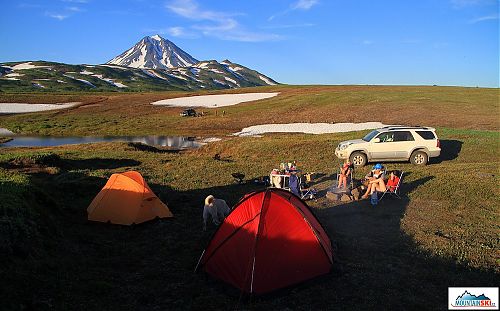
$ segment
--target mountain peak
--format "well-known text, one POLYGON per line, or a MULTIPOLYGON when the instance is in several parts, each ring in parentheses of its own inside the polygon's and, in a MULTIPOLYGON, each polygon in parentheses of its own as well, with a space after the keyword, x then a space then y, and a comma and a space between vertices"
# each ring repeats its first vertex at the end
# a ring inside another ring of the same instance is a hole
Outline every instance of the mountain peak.
POLYGON ((153 36, 151 36, 151 39, 158 40, 156 41, 166 40, 159 35, 157 34, 153 36))
POLYGON ((178 47, 172 42, 163 38, 157 34, 153 36, 146 36, 132 47, 123 53, 109 61, 106 63, 109 64, 138 68, 163 69, 178 67, 187 67, 199 62, 196 59, 178 47))

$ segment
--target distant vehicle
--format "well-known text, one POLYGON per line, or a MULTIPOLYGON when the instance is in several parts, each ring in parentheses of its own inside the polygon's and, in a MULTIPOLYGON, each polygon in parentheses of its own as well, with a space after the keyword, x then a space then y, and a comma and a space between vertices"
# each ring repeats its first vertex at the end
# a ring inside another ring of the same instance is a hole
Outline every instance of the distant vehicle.
POLYGON ((362 139, 351 140, 341 142, 337 147, 334 154, 340 159, 349 159, 352 164, 358 167, 362 167, 369 162, 398 161, 409 161, 416 165, 426 165, 429 159, 433 157, 439 157, 441 151, 439 138, 438 139, 434 128, 427 127, 391 126, 387 126, 370 132, 362 139))
POLYGON ((187 116, 191 116, 196 117, 197 115, 196 111, 193 109, 187 109, 183 110, 180 114, 180 116, 186 117, 187 116))

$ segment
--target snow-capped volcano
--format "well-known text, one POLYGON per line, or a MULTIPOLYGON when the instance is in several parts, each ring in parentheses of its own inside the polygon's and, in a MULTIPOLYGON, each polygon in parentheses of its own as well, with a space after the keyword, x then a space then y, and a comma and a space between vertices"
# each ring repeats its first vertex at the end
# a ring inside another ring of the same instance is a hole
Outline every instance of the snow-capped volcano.
POLYGON ((142 39, 131 48, 118 56, 107 62, 107 64, 138 68, 161 69, 165 69, 177 67, 188 67, 199 62, 190 55, 178 47, 172 42, 157 35, 152 36, 147 36, 142 39))

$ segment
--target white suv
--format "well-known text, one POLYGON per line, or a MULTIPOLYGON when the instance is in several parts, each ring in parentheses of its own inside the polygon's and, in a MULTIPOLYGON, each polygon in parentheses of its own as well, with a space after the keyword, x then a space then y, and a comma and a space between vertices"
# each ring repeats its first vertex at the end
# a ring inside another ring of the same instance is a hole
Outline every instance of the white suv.
POLYGON ((348 159, 356 166, 364 166, 367 162, 400 161, 411 161, 411 163, 418 165, 426 165, 430 157, 439 157, 441 151, 439 139, 438 139, 434 128, 426 127, 387 126, 371 132, 361 139, 344 141, 339 144, 335 151, 335 155, 341 159, 348 159))

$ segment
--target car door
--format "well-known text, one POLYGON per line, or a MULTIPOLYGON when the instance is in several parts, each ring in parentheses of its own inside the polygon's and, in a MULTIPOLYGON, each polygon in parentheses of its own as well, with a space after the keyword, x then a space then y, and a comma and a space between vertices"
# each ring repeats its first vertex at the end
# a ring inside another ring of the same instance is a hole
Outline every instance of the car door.
POLYGON ((395 155, 393 156, 397 159, 408 159, 410 156, 410 154, 413 149, 415 145, 415 139, 410 131, 398 131, 394 133, 394 149, 395 155))
POLYGON ((372 140, 369 148, 370 152, 370 159, 389 159, 394 158, 395 154, 394 153, 394 148, 393 144, 394 140, 394 132, 386 132, 380 134, 372 140))

